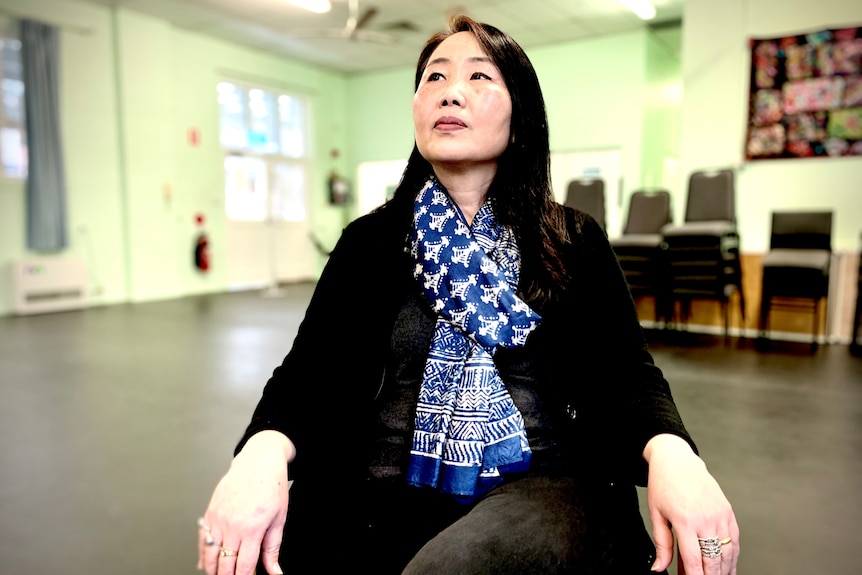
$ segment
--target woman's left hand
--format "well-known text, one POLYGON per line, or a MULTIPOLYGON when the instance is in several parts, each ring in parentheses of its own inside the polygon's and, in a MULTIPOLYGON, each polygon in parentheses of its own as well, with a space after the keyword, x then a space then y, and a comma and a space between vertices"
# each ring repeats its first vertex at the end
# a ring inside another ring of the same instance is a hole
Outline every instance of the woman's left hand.
POLYGON ((692 450, 686 441, 675 435, 662 434, 651 438, 644 451, 644 456, 650 465, 647 490, 648 505, 657 555, 652 570, 661 571, 668 568, 673 558, 675 532, 679 549, 680 572, 689 575, 736 575, 737 563, 740 551, 738 524, 730 504, 716 481, 707 470, 705 464, 692 450), (720 550, 716 556, 708 557, 710 545, 720 550), (702 552, 701 544, 707 547, 702 552))

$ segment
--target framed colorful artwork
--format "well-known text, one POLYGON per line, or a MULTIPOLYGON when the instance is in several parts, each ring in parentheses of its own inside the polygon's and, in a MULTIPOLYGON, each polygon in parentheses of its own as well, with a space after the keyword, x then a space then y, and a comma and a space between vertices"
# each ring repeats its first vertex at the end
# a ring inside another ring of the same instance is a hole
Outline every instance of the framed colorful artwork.
POLYGON ((751 60, 748 122, 744 156, 748 160, 783 158, 862 156, 862 27, 824 30, 806 34, 774 38, 754 39, 750 40, 751 60))

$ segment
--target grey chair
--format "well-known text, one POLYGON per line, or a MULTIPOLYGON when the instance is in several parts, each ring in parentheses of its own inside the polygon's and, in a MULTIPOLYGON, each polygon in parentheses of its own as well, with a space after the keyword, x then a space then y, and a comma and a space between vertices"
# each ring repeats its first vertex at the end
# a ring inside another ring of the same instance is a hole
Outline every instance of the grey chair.
POLYGON ((833 212, 827 211, 777 211, 772 213, 770 247, 762 262, 763 276, 761 288, 761 301, 759 327, 759 341, 761 348, 768 339, 770 313, 773 308, 810 309, 813 317, 811 352, 816 351, 821 322, 820 317, 821 302, 828 294, 831 258, 831 244, 833 212))
POLYGON ((724 325, 725 342, 729 337, 729 304, 735 293, 738 299, 742 324, 745 319, 745 302, 739 253, 740 240, 736 224, 735 201, 735 175, 731 169, 714 171, 694 171, 689 178, 685 218, 682 224, 668 224, 662 228, 667 296, 667 308, 663 311, 669 323, 675 318, 678 303, 683 324, 688 322, 692 300, 699 299, 714 300, 720 302, 724 325))
POLYGON ((577 209, 586 213, 593 217, 600 225, 606 231, 605 198, 605 185, 603 179, 577 179, 569 182, 565 201, 565 205, 577 209))
POLYGON ((626 279, 633 297, 651 296, 655 299, 656 321, 661 317, 660 311, 666 307, 663 298, 664 294, 662 257, 664 252, 661 248, 663 240, 661 229, 672 221, 670 194, 667 190, 660 189, 655 191, 640 190, 633 192, 631 196, 625 224, 621 235, 610 240, 626 279))

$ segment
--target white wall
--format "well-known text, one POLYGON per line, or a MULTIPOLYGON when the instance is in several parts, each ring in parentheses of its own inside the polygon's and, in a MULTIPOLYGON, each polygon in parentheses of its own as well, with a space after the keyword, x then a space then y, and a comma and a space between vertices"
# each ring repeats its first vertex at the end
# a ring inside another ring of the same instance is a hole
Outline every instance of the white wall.
MULTIPOLYGON (((684 91, 681 142, 681 179, 697 169, 730 166, 737 167, 737 211, 743 252, 763 252, 768 248, 771 211, 783 209, 832 209, 835 213, 833 228, 833 249, 855 252, 859 251, 862 228, 862 158, 843 158, 767 160, 743 163, 746 122, 749 66, 748 40, 753 37, 770 37, 795 34, 819 29, 857 26, 862 25, 862 3, 857 0, 721 0, 689 0, 685 3, 682 49, 684 91)), ((676 220, 681 220, 685 205, 685 197, 676 197, 676 220)))

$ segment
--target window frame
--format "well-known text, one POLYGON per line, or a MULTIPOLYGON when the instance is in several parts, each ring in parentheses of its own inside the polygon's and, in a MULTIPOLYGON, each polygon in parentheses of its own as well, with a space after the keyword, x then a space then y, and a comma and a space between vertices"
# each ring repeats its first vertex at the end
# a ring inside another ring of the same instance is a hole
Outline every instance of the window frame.
MULTIPOLYGON (((3 55, 4 46, 6 42, 13 42, 18 44, 17 50, 19 54, 18 65, 22 67, 23 63, 20 58, 21 46, 20 34, 18 30, 17 21, 0 17, 0 83, 17 81, 21 83, 21 120, 10 119, 7 113, 5 104, 0 101, 0 130, 5 129, 15 130, 20 134, 22 155, 20 169, 15 172, 9 171, 1 158, 4 152, 2 138, 0 138, 0 181, 8 181, 21 182, 27 179, 29 167, 29 155, 27 139, 26 114, 24 99, 24 87, 23 70, 20 78, 7 78, 6 73, 5 59, 3 55)), ((0 84, 0 99, 5 96, 2 86, 0 84)))
MULTIPOLYGON (((311 148, 311 129, 312 119, 311 100, 307 95, 297 92, 233 78, 222 78, 217 85, 216 93, 219 97, 219 85, 228 84, 241 89, 244 96, 243 107, 243 117, 246 134, 252 129, 254 122, 250 94, 254 89, 273 96, 275 115, 270 117, 267 131, 270 136, 274 135, 274 144, 278 151, 269 152, 258 149, 246 139, 246 146, 233 146, 225 144, 222 139, 223 121, 222 104, 218 101, 219 119, 219 142, 222 152, 222 166, 227 175, 226 159, 235 156, 262 161, 266 167, 267 215, 264 220, 233 218, 227 209, 227 202, 225 197, 225 216, 229 221, 243 223, 295 222, 307 220, 310 216, 310 192, 312 167, 311 148), (301 218, 287 218, 275 213, 274 190, 273 185, 276 180, 276 173, 280 164, 301 168, 303 182, 301 218), (294 98, 302 103, 302 155, 291 156, 284 153, 282 130, 284 120, 279 112, 278 100, 282 97, 294 98)), ((227 194, 227 181, 222 192, 227 194)))

